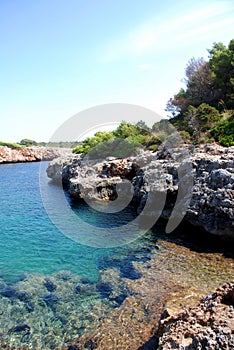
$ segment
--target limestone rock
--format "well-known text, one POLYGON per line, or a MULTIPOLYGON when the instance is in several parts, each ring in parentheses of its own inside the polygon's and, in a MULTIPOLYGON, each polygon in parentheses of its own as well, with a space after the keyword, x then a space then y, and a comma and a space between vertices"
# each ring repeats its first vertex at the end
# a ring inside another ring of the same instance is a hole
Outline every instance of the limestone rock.
MULTIPOLYGON (((177 148, 170 152, 162 147, 158 152, 154 153, 148 151, 142 152, 137 156, 124 159, 109 158, 104 160, 90 160, 86 157, 76 156, 54 160, 47 169, 47 175, 55 181, 62 181, 71 196, 78 199, 109 200, 113 201, 120 195, 118 191, 121 183, 127 180, 131 182, 132 200, 139 215, 153 193, 163 199, 166 193, 166 199, 161 215, 166 218, 170 217, 172 210, 174 215, 181 215, 190 223, 203 229, 212 234, 234 238, 234 147, 225 148, 215 144, 187 148, 177 148), (188 188, 192 178, 194 183, 188 188), (173 211, 175 205, 177 209, 173 211)), ((148 210, 148 215, 154 215, 155 207, 152 203, 148 210)))
POLYGON ((36 147, 37 146, 32 147, 12 148, 5 146, 0 146, 0 164, 3 163, 11 163, 26 162, 51 160, 58 157, 68 151, 63 149, 56 148, 36 147))
POLYGON ((179 313, 160 320, 157 334, 159 338, 158 350, 181 349, 193 350, 198 349, 207 349, 211 350, 220 349, 234 349, 234 343, 233 335, 234 331, 234 284, 229 283, 217 289, 216 292, 203 298, 200 303, 196 307, 185 310, 179 313))

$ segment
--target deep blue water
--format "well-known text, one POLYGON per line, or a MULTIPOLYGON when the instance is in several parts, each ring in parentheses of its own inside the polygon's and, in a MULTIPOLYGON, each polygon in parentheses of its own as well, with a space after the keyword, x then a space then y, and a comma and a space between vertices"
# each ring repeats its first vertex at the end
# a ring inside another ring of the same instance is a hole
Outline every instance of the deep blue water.
MULTIPOLYGON (((50 220, 43 206, 39 185, 39 179, 40 163, 22 163, 20 164, 8 164, 0 166, 0 202, 1 206, 0 215, 0 272, 2 277, 8 281, 16 281, 23 273, 37 272, 47 274, 62 270, 67 270, 94 280, 98 278, 98 269, 102 268, 102 262, 108 260, 110 256, 114 259, 124 258, 132 254, 134 249, 138 250, 136 242, 117 248, 94 248, 79 244, 63 235, 50 220)), ((118 226, 120 218, 117 214, 99 214, 94 210, 86 205, 81 204, 73 208, 85 222, 106 227, 113 225, 113 221, 118 226)), ((48 186, 50 186, 50 193, 59 190, 48 181, 48 186)), ((124 214, 131 218, 132 213, 130 211, 124 214)))

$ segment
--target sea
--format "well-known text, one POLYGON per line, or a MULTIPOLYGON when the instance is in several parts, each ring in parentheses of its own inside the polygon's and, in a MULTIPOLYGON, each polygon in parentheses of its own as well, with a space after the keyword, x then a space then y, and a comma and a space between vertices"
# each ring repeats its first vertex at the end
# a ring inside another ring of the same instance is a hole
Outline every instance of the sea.
MULTIPOLYGON (((68 237, 55 226, 46 210, 41 196, 39 175, 41 170, 41 162, 30 162, 32 163, 0 164, 0 348, 55 349, 64 349, 86 335, 91 334, 107 320, 118 330, 118 325, 114 325, 113 315, 134 304, 134 300, 147 304, 151 282, 155 289, 155 281, 159 280, 167 285, 173 282, 174 296, 181 292, 182 299, 185 291, 195 299, 233 277, 233 260, 215 249, 209 250, 184 244, 181 238, 166 237, 160 228, 151 230, 130 243, 110 248, 101 248, 80 243, 68 237)), ((79 216, 82 231, 82 223, 99 226, 104 228, 119 227, 125 223, 134 219, 137 214, 130 206, 121 213, 101 213, 90 207, 85 203, 74 203, 65 191, 67 202, 73 212, 79 216)), ((48 178, 46 182, 51 196, 59 190, 48 178)), ((131 338, 138 335, 132 326, 131 338)), ((49 164, 43 161, 43 170, 49 164)), ((163 289, 157 288, 159 295, 163 289)), ((120 331, 118 336, 122 338, 120 331)))

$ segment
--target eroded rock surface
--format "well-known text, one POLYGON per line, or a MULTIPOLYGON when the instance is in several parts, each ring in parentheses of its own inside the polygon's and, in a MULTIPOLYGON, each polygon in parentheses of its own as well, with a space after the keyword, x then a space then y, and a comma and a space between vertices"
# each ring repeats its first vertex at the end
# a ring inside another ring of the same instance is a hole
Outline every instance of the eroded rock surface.
POLYGON ((121 185, 125 181, 131 181, 132 186, 131 193, 132 199, 139 214, 151 199, 153 194, 163 199, 167 195, 165 206, 157 209, 154 202, 148 206, 147 215, 155 215, 156 211, 160 210, 164 218, 169 218, 174 208, 173 217, 183 216, 186 208, 185 219, 194 225, 204 228, 207 232, 218 235, 234 237, 234 147, 225 148, 218 145, 205 145, 188 150, 183 148, 175 149, 171 152, 164 148, 155 153, 147 151, 142 153, 136 157, 131 157, 124 159, 108 158, 103 161, 99 160, 93 161, 77 156, 52 161, 47 171, 48 176, 56 181, 64 184, 72 197, 79 199, 106 200, 115 200, 121 193, 121 185))
MULTIPOLYGON (((180 349, 194 350, 205 349, 213 350, 220 349, 234 349, 234 284, 228 283, 222 287, 218 288, 216 292, 203 298, 200 303, 196 307, 185 310, 179 313, 161 320, 159 324, 158 337, 159 335, 159 350, 180 349)), ((165 311, 163 315, 167 315, 165 311)))
POLYGON ((9 163, 28 162, 46 160, 51 160, 62 155, 71 151, 66 150, 57 148, 33 147, 11 148, 4 146, 0 146, 0 164, 3 163, 9 163))

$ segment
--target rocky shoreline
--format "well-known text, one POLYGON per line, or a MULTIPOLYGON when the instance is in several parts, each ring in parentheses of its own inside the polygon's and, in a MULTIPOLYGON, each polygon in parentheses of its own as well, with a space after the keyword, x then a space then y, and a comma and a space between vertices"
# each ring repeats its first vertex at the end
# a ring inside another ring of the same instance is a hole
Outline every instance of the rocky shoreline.
MULTIPOLYGON (((62 158, 52 161, 47 171, 47 175, 55 182, 64 186, 75 201, 111 201, 121 195, 121 184, 126 180, 130 180, 133 188, 132 195, 132 201, 138 214, 141 214, 151 192, 167 194, 166 202, 162 211, 161 217, 168 220, 172 213, 176 202, 179 209, 183 209, 183 203, 187 201, 187 208, 184 221, 190 223, 195 229, 203 230, 217 238, 222 237, 234 239, 234 147, 225 148, 218 145, 205 145, 189 149, 189 157, 183 157, 182 162, 179 155, 182 149, 176 149, 172 155, 165 147, 154 153, 144 152, 137 156, 124 159, 108 158, 103 161, 99 160, 92 160, 78 156, 69 159, 62 158), (187 184, 191 177, 190 167, 185 166, 189 161, 191 165, 193 181, 190 195, 182 191, 183 196, 179 196, 181 183, 187 184), (159 169, 163 169, 159 176, 159 169)), ((212 283, 203 288, 199 276, 203 269, 200 265, 196 267, 194 261, 187 258, 186 264, 190 265, 194 271, 190 271, 190 279, 186 282, 179 278, 179 272, 173 267, 173 255, 169 260, 161 263, 168 265, 168 273, 161 276, 159 262, 155 266, 151 258, 150 269, 140 268, 143 277, 129 285, 136 292, 129 296, 118 309, 111 314, 111 319, 104 319, 97 329, 89 335, 85 334, 65 350, 94 349, 135 349, 139 350, 200 349, 230 349, 234 347, 233 339, 234 329, 234 284, 228 283, 217 289, 213 294, 205 295, 206 290, 212 291, 221 284, 212 283), (139 291, 139 282, 144 288, 144 297, 139 291), (178 292, 178 284, 182 283, 183 288, 178 292), (148 288, 147 284, 149 280, 154 281, 148 288), (170 281, 167 288, 166 275, 170 281), (147 302, 143 301, 147 294, 147 302), (155 295, 160 295, 159 301, 155 295)), ((176 257, 175 264, 183 269, 184 260, 178 261, 176 257)), ((232 277, 226 275, 226 281, 233 282, 232 277)), ((231 261, 228 269, 233 270, 231 261)))
MULTIPOLYGON (((77 200, 88 200, 104 201, 116 199, 121 192, 121 185, 126 180, 130 180, 132 185, 132 200, 139 215, 149 199, 149 194, 154 193, 159 196, 168 195, 160 217, 168 219, 173 213, 174 217, 183 215, 185 221, 212 234, 234 239, 234 147, 225 148, 218 145, 204 145, 187 149, 174 149, 172 154, 162 147, 158 152, 143 152, 136 157, 131 157, 124 159, 118 159, 111 157, 104 160, 91 160, 81 156, 66 157, 58 158, 51 162, 47 170, 47 176, 57 183, 62 183, 67 189, 71 197, 77 200), (181 154, 187 155, 181 158, 181 154), (182 212, 186 207, 186 213, 182 212)), ((154 205, 148 210, 147 215, 154 214, 154 205)))
POLYGON ((0 146, 0 164, 17 163, 28 162, 45 161, 49 161, 55 158, 66 155, 71 153, 71 151, 66 149, 58 148, 54 148, 38 147, 36 146, 32 147, 12 148, 5 146, 0 146))
POLYGON ((198 349, 207 349, 211 350, 220 349, 234 349, 234 284, 228 283, 223 286, 218 288, 213 294, 203 297, 200 302, 196 307, 185 309, 178 313, 170 316, 166 310, 162 315, 157 332, 157 336, 159 339, 158 350, 181 349, 193 350, 198 349))
POLYGON ((231 259, 226 259, 220 254, 207 255, 193 251, 174 243, 159 239, 147 259, 145 255, 139 258, 134 251, 134 262, 130 257, 132 274, 121 275, 122 269, 126 269, 127 260, 119 260, 117 265, 110 266, 105 258, 107 265, 100 272, 98 280, 94 282, 66 271, 61 271, 51 275, 33 274, 24 275, 15 285, 8 285, 0 278, 1 312, 0 316, 2 325, 0 343, 2 349, 19 349, 23 350, 36 349, 76 350, 150 350, 185 349, 189 350, 202 349, 232 349, 234 328, 233 321, 234 284, 224 284, 223 280, 232 280, 234 266, 231 259), (203 276, 201 272, 206 265, 207 271, 203 276), (207 294, 215 290, 219 285, 224 287, 219 287, 214 294, 207 294), (109 305, 114 306, 110 313, 109 305), (101 293, 102 301, 98 298, 101 293))
MULTIPOLYGON (((193 267, 193 277, 190 276, 193 281, 188 280, 189 276, 184 275, 184 280, 180 280, 180 272, 186 267, 181 264, 178 270, 165 256, 160 260, 155 258, 157 254, 162 255, 163 247, 167 247, 167 243, 159 242, 159 253, 154 253, 148 264, 137 263, 133 264, 141 274, 140 278, 136 280, 125 279, 124 284, 131 292, 125 300, 106 318, 102 320, 95 330, 85 333, 65 349, 70 350, 124 350, 161 350, 178 349, 195 350, 232 349, 234 329, 233 319, 234 293, 234 283, 227 283, 217 288, 221 280, 214 281, 207 287, 199 274, 199 265, 193 267), (216 290, 213 294, 205 294, 214 290, 216 290), (165 263, 168 267, 165 275, 165 263)), ((121 286, 117 271, 109 269, 101 272, 101 285, 121 286)), ((187 264, 195 263, 194 258, 198 257, 198 253, 192 253, 190 260, 187 264)), ((179 248, 178 253, 186 253, 187 249, 179 248)), ((200 263, 205 262, 206 256, 202 257, 200 263)), ((226 275, 227 280, 230 280, 230 275, 226 275)), ((233 265, 229 267, 233 272, 233 265)))

